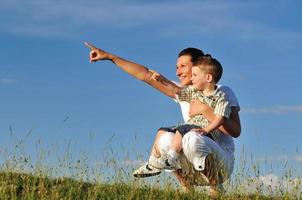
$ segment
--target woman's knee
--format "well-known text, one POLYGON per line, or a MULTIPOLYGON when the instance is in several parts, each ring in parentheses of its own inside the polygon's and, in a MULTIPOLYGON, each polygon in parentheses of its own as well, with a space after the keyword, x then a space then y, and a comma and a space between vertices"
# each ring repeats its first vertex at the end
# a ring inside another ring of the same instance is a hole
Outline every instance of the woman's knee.
POLYGON ((184 135, 182 143, 183 147, 183 150, 186 156, 188 156, 192 154, 193 153, 198 152, 205 149, 208 149, 206 143, 206 136, 203 136, 198 133, 194 132, 189 132, 184 135))
POLYGON ((194 147, 200 138, 200 136, 199 138, 197 134, 199 133, 193 132, 189 132, 187 133, 183 136, 182 144, 183 142, 183 148, 187 148, 194 147))

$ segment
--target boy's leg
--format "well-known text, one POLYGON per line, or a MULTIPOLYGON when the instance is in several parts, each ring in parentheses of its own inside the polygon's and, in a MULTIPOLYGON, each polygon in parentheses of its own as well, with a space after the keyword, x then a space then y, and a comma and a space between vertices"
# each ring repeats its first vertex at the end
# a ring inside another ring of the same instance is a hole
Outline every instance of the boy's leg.
MULTIPOLYGON (((174 135, 174 133, 161 130, 159 130, 154 143, 151 154, 152 155, 158 158, 162 155, 167 154, 170 148, 173 148, 179 152, 181 152, 182 141, 182 137, 179 133, 174 135), (180 146, 178 143, 176 142, 180 142, 180 146), (175 147, 180 147, 181 148, 177 148, 175 147)), ((182 174, 180 169, 179 169, 172 172, 175 176, 181 185, 184 191, 190 191, 194 188, 193 187, 185 178, 182 174)))
MULTIPOLYGON (((153 145, 151 155, 152 155, 158 158, 167 153, 170 148, 171 148, 173 141, 174 137, 174 133, 165 131, 163 130, 159 130, 157 134, 156 138, 153 145)), ((173 173, 181 185, 184 190, 185 191, 189 191, 193 189, 193 187, 185 178, 182 174, 181 171, 181 169, 173 171, 173 173)), ((182 138, 181 136, 181 140, 182 142, 182 138)))
MULTIPOLYGON (((174 136, 174 133, 165 131, 163 130, 159 130, 157 134, 152 148, 151 155, 157 158, 158 158, 162 157, 160 156, 167 153, 171 146, 172 140, 174 136)), ((152 173, 152 171, 157 170, 161 172, 160 170, 152 168, 151 172, 148 170, 146 170, 146 167, 150 167, 147 162, 146 164, 140 167, 133 175, 136 177, 141 178, 153 176, 160 174, 158 173, 152 173), (139 169, 143 169, 141 170, 139 172, 139 169)), ((193 185, 189 183, 182 174, 180 169, 175 171, 173 171, 173 173, 176 177, 180 183, 184 191, 189 191, 193 189, 193 185)))
POLYGON ((182 135, 178 132, 180 131, 176 131, 176 132, 172 140, 171 149, 178 153, 180 153, 182 149, 182 135))
MULTIPOLYGON (((178 160, 179 154, 182 148, 182 136, 180 132, 178 130, 179 127, 183 126, 182 124, 181 126, 177 126, 176 128, 173 127, 172 129, 168 128, 164 128, 164 130, 166 130, 176 131, 174 135, 173 136, 171 144, 169 145, 169 149, 165 153, 161 154, 161 152, 157 149, 159 137, 158 136, 153 146, 152 152, 149 159, 149 164, 153 167, 160 169, 164 169, 173 170, 180 169, 180 165, 178 164, 178 160), (161 155, 161 157, 157 157, 156 155, 161 155)), ((162 136, 162 130, 161 129, 158 133, 159 136, 162 136)))
POLYGON ((167 154, 167 158, 165 162, 166 166, 165 168, 168 169, 179 169, 181 168, 179 162, 179 153, 181 152, 182 148, 182 140, 184 135, 191 130, 196 128, 200 128, 201 127, 191 124, 184 124, 176 127, 175 126, 176 132, 172 141, 171 147, 168 152, 167 154))
POLYGON ((182 148, 182 135, 178 132, 180 131, 176 131, 172 140, 172 142, 171 147, 167 153, 165 160, 165 162, 163 168, 168 169, 179 169, 181 168, 178 162, 179 154, 181 152, 182 148))
POLYGON ((164 161, 161 157, 162 154, 166 154, 170 148, 172 140, 174 133, 168 132, 163 130, 159 130, 157 133, 151 152, 148 162, 143 165, 136 170, 133 174, 134 177, 142 178, 157 175, 161 173, 161 170, 154 167, 154 165, 156 166, 160 165, 161 166, 163 165, 164 161))
POLYGON ((159 158, 161 155, 160 150, 158 146, 159 146, 158 144, 160 139, 163 135, 167 133, 167 132, 163 130, 160 130, 158 131, 153 144, 152 147, 150 156, 154 156, 155 158, 159 158))

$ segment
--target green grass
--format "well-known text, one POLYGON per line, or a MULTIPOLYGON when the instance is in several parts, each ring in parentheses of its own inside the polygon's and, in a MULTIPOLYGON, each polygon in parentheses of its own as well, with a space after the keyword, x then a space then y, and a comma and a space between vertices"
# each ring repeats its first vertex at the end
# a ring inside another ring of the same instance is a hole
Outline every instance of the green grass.
POLYGON ((60 178, 52 179, 45 177, 39 177, 23 173, 9 172, 0 172, 0 195, 1 199, 208 199, 205 194, 195 192, 188 194, 184 194, 174 190, 171 188, 160 189, 147 186, 138 187, 137 185, 133 184, 113 183, 115 184, 96 184, 74 180, 69 178, 60 178))
MULTIPOLYGON (((0 199, 70 199, 74 200, 79 199, 79 200, 86 199, 100 199, 104 200, 115 199, 148 199, 152 200, 154 199, 158 200, 163 199, 163 200, 174 199, 210 199, 205 193, 197 192, 183 193, 167 186, 161 187, 161 188, 144 185, 135 184, 135 182, 131 184, 120 183, 104 184, 90 183, 76 180, 69 178, 57 178, 53 179, 46 177, 38 177, 30 174, 11 172, 0 172, 0 199)), ((220 197, 219 199, 287 199, 295 199, 300 197, 292 197, 288 196, 280 197, 268 197, 257 194, 243 194, 228 194, 220 197)))
MULTIPOLYGON (((141 163, 136 160, 144 160, 141 155, 134 159, 129 157, 126 149, 114 149, 109 145, 101 151, 101 159, 84 152, 76 154, 71 151, 72 146, 69 142, 62 150, 56 146, 53 148, 46 148, 42 146, 39 139, 36 146, 37 153, 28 153, 24 140, 16 140, 12 144, 8 144, 7 147, 0 147, 0 200, 5 199, 60 199, 64 200, 85 199, 99 199, 103 200, 110 199, 141 199, 160 200, 205 199, 209 199, 206 193, 198 189, 189 193, 184 193, 180 191, 179 185, 173 176, 167 173, 163 173, 159 176, 143 179, 133 179, 132 174, 133 170, 141 163)), ((224 184, 228 191, 219 198, 228 200, 263 199, 302 199, 302 179, 294 169, 286 164, 280 178, 280 184, 276 184, 272 179, 269 189, 261 179, 265 174, 259 165, 243 153, 243 156, 236 161, 240 163, 237 168, 233 173, 232 180, 224 184), (287 184, 291 184, 290 188, 287 184)), ((272 175, 275 171, 271 170, 272 175)))

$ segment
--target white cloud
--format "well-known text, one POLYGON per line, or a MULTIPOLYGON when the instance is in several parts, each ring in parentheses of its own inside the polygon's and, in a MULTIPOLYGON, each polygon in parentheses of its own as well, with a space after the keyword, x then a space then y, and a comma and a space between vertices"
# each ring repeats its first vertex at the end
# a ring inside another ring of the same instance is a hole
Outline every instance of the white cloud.
POLYGON ((124 160, 120 163, 123 165, 128 166, 139 166, 147 162, 143 160, 124 160))
POLYGON ((302 192, 302 188, 301 179, 297 178, 290 178, 280 177, 274 174, 270 173, 270 174, 263 175, 256 177, 252 177, 245 181, 243 185, 245 191, 249 193, 254 193, 258 194, 260 192, 267 195, 281 195, 285 193, 285 192, 289 192, 291 194, 298 194, 302 192))
POLYGON ((0 78, 0 83, 5 84, 9 84, 17 82, 15 79, 5 78, 0 78))
POLYGON ((169 37, 173 36, 204 35, 213 36, 222 35, 226 37, 238 38, 243 40, 260 39, 266 40, 287 38, 287 40, 301 38, 301 34, 292 31, 275 28, 271 25, 260 20, 252 20, 247 18, 241 17, 240 13, 248 12, 252 9, 256 9, 264 5, 261 1, 254 3, 253 2, 245 3, 238 2, 226 3, 222 1, 192 1, 166 2, 138 3, 118 1, 96 1, 90 2, 80 0, 74 1, 58 1, 46 0, 42 1, 32 0, 23 1, 13 0, 4 0, 1 4, 0 10, 5 19, 0 30, 18 33, 40 36, 71 36, 84 27, 96 30, 104 30, 107 28, 114 28, 116 29, 128 27, 132 28, 141 26, 156 27, 153 32, 169 37))
POLYGON ((266 162, 281 161, 281 162, 284 161, 282 162, 286 161, 285 162, 289 160, 290 157, 287 155, 280 155, 276 156, 265 156, 256 158, 255 161, 266 162))
POLYGON ((264 162, 274 162, 274 161, 287 163, 289 161, 302 162, 302 154, 298 154, 298 153, 296 154, 289 155, 287 154, 281 154, 272 156, 271 154, 271 156, 267 156, 259 157, 255 158, 255 161, 264 162))
POLYGON ((302 162, 302 155, 294 155, 293 157, 293 161, 294 160, 298 162, 302 162))
POLYGON ((246 108, 242 108, 242 112, 246 113, 259 114, 280 114, 297 113, 302 113, 302 105, 277 105, 279 106, 271 107, 253 108, 254 107, 246 108))
POLYGON ((99 162, 98 161, 97 165, 100 165, 108 167, 117 167, 121 166, 128 167, 137 167, 142 165, 147 162, 144 160, 139 159, 137 160, 129 160, 131 159, 125 160, 111 160, 110 158, 110 160, 99 162))

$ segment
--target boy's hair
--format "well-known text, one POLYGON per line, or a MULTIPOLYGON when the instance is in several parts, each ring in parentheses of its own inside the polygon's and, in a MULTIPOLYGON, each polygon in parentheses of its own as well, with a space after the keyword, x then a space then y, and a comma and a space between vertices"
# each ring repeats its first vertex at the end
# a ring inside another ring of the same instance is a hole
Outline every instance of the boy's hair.
POLYGON ((211 74, 215 83, 218 83, 222 75, 223 71, 223 69, 219 61, 214 58, 209 54, 207 54, 205 55, 200 57, 196 59, 194 63, 193 62, 193 66, 199 67, 202 71, 204 71, 209 74, 211 74))
POLYGON ((190 47, 185 49, 183 49, 180 53, 179 51, 178 57, 185 55, 187 55, 191 56, 191 62, 194 63, 199 57, 204 56, 204 54, 202 50, 195 48, 190 47))

